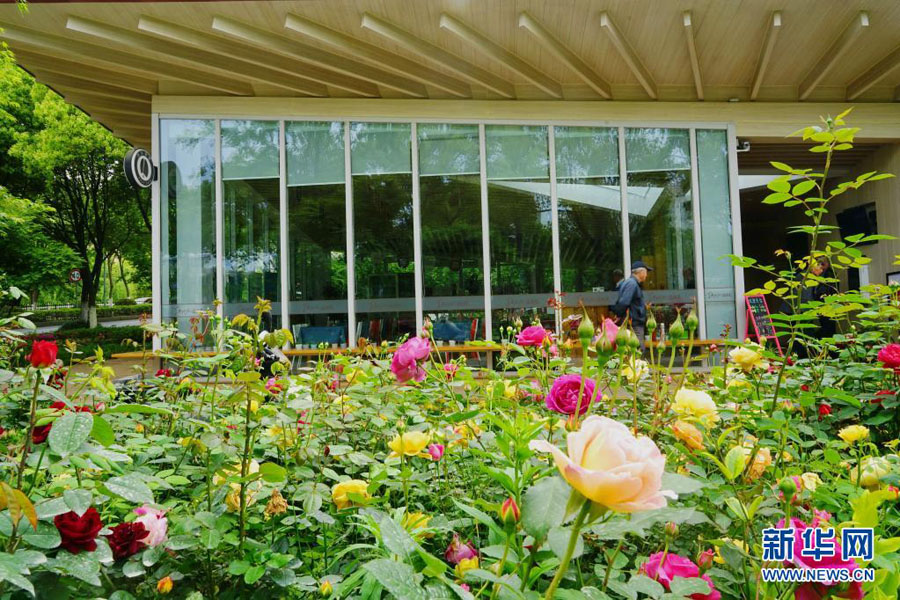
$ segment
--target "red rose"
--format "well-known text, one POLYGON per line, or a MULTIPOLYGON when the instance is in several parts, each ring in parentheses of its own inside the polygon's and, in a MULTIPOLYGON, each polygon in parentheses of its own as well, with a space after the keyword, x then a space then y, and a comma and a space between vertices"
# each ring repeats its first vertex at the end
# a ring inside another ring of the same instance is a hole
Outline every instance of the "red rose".
MULTIPOLYGON (((45 425, 34 427, 32 431, 32 443, 36 445, 45 442, 52 427, 52 422, 45 425)), ((60 400, 51 404, 49 407, 60 411, 68 408, 66 404, 60 400)), ((80 406, 73 409, 77 412, 92 412, 90 407, 84 406, 80 406)))
POLYGON ((34 368, 46 368, 51 366, 56 362, 58 351, 58 347, 56 343, 52 341, 42 341, 38 340, 33 342, 31 353, 25 357, 34 368))
POLYGON ((126 522, 118 525, 112 528, 112 533, 106 536, 114 557, 117 560, 128 558, 134 555, 145 545, 143 541, 150 533, 146 528, 144 524, 139 522, 126 522))
POLYGON ((895 392, 888 390, 881 390, 876 393, 874 398, 870 400, 870 403, 875 404, 881 404, 885 398, 885 396, 894 396, 895 392))
POLYGON ((156 372, 156 376, 159 377, 169 377, 173 374, 172 373, 171 369, 165 368, 161 368, 156 372))
POLYGON ((805 392, 808 392, 810 389, 808 385, 806 384, 801 384, 800 389, 805 392))
POLYGON ((54 523, 61 535, 61 547, 74 554, 84 551, 93 552, 97 547, 96 540, 98 533, 103 527, 99 514, 95 508, 91 507, 80 517, 73 511, 55 516, 54 523))
POLYGON ((832 414, 832 409, 830 405, 825 403, 823 403, 818 406, 818 411, 820 419, 825 416, 832 414))
POLYGON ((885 368, 896 369, 900 368, 900 344, 891 343, 883 347, 877 354, 877 359, 882 362, 885 368))

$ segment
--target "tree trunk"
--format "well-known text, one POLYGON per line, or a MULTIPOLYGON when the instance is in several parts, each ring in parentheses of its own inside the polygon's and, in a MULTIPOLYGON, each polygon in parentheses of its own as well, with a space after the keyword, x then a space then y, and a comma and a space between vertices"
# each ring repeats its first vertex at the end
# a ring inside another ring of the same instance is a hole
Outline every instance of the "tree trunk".
POLYGON ((121 280, 123 282, 125 290, 125 295, 127 298, 131 298, 131 296, 125 272, 123 260, 121 255, 118 255, 118 261, 120 270, 121 280))
POLYGON ((31 290, 31 311, 35 311, 37 306, 37 302, 39 297, 39 288, 35 287, 35 288, 31 290))
POLYGON ((111 256, 110 258, 106 263, 107 272, 109 287, 109 301, 114 304, 114 285, 113 260, 111 256))
POLYGON ((93 268, 86 266, 82 268, 81 318, 92 328, 97 327, 97 294, 101 281, 103 260, 100 256, 96 256, 93 261, 93 268))

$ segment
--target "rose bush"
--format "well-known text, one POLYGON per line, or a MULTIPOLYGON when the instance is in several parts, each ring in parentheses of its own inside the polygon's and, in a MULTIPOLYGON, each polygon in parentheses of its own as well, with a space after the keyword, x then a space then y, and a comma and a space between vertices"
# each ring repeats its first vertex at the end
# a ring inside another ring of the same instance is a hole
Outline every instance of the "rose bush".
MULTIPOLYGON (((794 305, 791 316, 773 315, 781 342, 724 339, 698 350, 697 319, 666 307, 681 343, 669 344, 648 327, 644 352, 629 326, 602 322, 599 332, 584 314, 576 330, 555 332, 551 323, 504 322, 491 370, 478 363, 485 350, 438 346, 427 326, 418 336, 333 354, 325 350, 294 372, 265 349, 290 346, 290 331, 262 331, 271 303, 260 300, 255 313, 223 319, 211 310, 191 319, 189 332, 166 325, 146 325, 147 337, 158 335, 164 348, 126 380, 117 380, 101 352, 86 358, 74 344, 34 348, 18 336, 19 320, 0 318, 0 444, 3 450, 0 525, 0 593, 5 598, 245 598, 450 598, 490 600, 565 600, 896 598, 900 587, 900 429, 896 351, 900 306, 895 289, 877 285, 818 303, 803 303, 803 286, 820 276, 796 277, 810 258, 792 257, 788 269, 762 269, 776 283, 761 290, 794 305), (795 530, 872 528, 873 558, 808 557, 783 560, 765 558, 764 530, 782 523, 795 530), (805 569, 821 566, 873 572, 874 581, 765 582, 762 568, 805 569), (838 334, 821 339, 807 332, 820 317, 839 321, 838 334), (205 343, 208 354, 187 351, 205 343)), ((811 184, 822 199, 844 185, 792 170, 772 183, 775 204, 811 184)), ((859 264, 858 239, 811 249, 834 258, 835 266, 859 264)), ((833 150, 854 135, 833 119, 809 134, 833 150)), ((752 259, 732 257, 739 268, 756 268, 752 259)), ((868 174, 845 189, 856 189, 876 176, 868 174)), ((568 310, 554 297, 553 310, 568 310)))

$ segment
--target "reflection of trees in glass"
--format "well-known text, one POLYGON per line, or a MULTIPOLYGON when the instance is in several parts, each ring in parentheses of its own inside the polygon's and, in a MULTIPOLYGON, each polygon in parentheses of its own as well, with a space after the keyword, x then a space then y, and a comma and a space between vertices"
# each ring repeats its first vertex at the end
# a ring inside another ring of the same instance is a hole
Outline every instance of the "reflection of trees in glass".
POLYGON ((464 296, 483 295, 482 265, 483 259, 479 176, 452 176, 422 177, 420 182, 423 268, 425 296, 464 296))
POLYGON ((655 269, 649 276, 644 287, 648 289, 691 289, 695 288, 690 168, 690 150, 687 130, 673 129, 646 128, 626 130, 626 144, 629 196, 639 195, 648 201, 641 208, 647 214, 637 213, 637 201, 634 209, 630 206, 629 222, 632 260, 642 259, 655 269))
POLYGON ((290 299, 300 301, 327 300, 345 300, 347 295, 346 264, 345 258, 346 250, 345 202, 344 185, 320 185, 316 186, 298 186, 288 188, 288 229, 291 278, 290 299))
POLYGON ((280 267, 278 122, 272 121, 240 120, 221 122, 223 185, 223 204, 225 229, 226 309, 227 303, 254 302, 257 296, 280 301, 280 267))
POLYGON ((212 120, 185 120, 165 119, 160 122, 160 161, 161 193, 167 208, 162 212, 163 288, 163 301, 167 304, 210 304, 215 296, 216 253, 215 248, 215 126, 212 120), (179 280, 186 284, 179 292, 179 280))
POLYGON ((553 293, 551 202, 548 196, 510 190, 494 184, 489 184, 489 201, 491 276, 492 294, 553 293))

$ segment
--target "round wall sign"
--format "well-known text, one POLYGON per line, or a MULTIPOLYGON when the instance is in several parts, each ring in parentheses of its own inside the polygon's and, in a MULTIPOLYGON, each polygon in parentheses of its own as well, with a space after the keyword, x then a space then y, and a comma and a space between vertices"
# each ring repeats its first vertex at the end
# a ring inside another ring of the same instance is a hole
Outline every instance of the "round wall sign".
POLYGON ((151 156, 146 150, 139 148, 134 148, 129 150, 124 159, 123 164, 126 178, 133 187, 140 188, 149 188, 156 177, 156 168, 153 164, 151 156))

